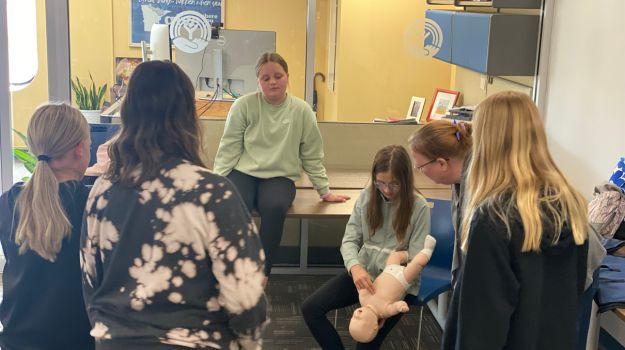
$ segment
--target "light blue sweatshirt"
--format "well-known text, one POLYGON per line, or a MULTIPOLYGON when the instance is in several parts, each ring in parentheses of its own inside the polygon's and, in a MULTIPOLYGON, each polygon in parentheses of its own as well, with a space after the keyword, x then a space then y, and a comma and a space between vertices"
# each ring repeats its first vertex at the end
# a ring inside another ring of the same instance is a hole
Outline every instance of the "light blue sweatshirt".
MULTIPOLYGON (((395 216, 396 206, 391 202, 384 202, 382 208, 384 220, 383 225, 371 237, 367 217, 367 210, 370 188, 365 188, 361 192, 346 227, 340 250, 344 261, 345 266, 348 271, 356 264, 362 265, 374 280, 384 269, 389 254, 397 248, 396 236, 392 226, 392 221, 395 216)), ((404 238, 407 243, 410 260, 423 249, 425 238, 430 232, 430 210, 425 199, 415 192, 415 201, 409 227, 404 238)), ((419 290, 419 278, 411 284, 407 292, 413 295, 417 295, 419 290)), ((376 195, 382 195, 376 189, 376 195)))

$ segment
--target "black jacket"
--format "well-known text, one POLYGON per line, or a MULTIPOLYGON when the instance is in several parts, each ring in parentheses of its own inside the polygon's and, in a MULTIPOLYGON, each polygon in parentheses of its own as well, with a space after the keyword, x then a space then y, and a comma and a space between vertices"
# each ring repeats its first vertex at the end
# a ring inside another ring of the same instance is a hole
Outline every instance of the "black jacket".
POLYGON ((47 261, 31 250, 19 255, 19 248, 15 243, 15 233, 19 219, 15 206, 16 199, 22 188, 22 183, 17 184, 0 197, 0 240, 6 259, 3 275, 3 297, 0 306, 0 318, 3 328, 0 338, 0 347, 4 350, 16 349, 23 350, 84 350, 93 349, 93 338, 89 335, 90 326, 85 310, 82 292, 79 252, 80 234, 85 203, 89 190, 76 180, 60 183, 59 192, 63 206, 72 225, 72 234, 63 240, 61 249, 54 262, 47 261))
MULTIPOLYGON (((486 350, 493 349, 546 350, 573 349, 576 341, 576 326, 579 302, 584 289, 588 244, 576 246, 571 232, 567 227, 561 232, 559 241, 553 246, 547 237, 543 241, 540 253, 521 253, 524 235, 523 227, 519 219, 511 221, 511 236, 501 220, 483 212, 478 212, 473 219, 470 230, 468 248, 460 274, 458 284, 454 291, 443 338, 443 349, 473 349, 486 350)), ((544 227, 546 233, 550 228, 544 227)))

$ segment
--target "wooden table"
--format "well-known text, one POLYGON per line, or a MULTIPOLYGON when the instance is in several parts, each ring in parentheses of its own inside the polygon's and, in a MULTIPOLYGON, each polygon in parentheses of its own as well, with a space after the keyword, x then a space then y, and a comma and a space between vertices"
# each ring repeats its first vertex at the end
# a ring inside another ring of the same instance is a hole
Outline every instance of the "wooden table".
POLYGON ((215 119, 213 118, 225 119, 234 101, 224 101, 220 100, 212 101, 202 98, 196 97, 195 101, 197 114, 200 119, 215 119))
MULTIPOLYGON (((330 189, 360 189, 364 188, 369 184, 371 176, 369 170, 359 169, 327 169, 327 174, 330 184, 330 189)), ((414 173, 414 181, 415 185, 419 190, 430 189, 443 189, 451 191, 451 187, 448 185, 444 185, 436 184, 420 172, 416 171, 414 173)), ((296 188, 313 188, 312 184, 305 173, 303 173, 300 179, 296 183, 296 188)))
MULTIPOLYGON (((333 190, 333 193, 350 196, 350 200, 342 203, 331 203, 322 201, 316 191, 312 189, 298 189, 296 196, 291 207, 287 213, 287 216, 293 218, 348 218, 351 214, 361 190, 359 189, 339 189, 333 190)), ((443 189, 424 189, 421 192, 425 198, 451 200, 451 194, 449 190, 443 189)))
POLYGON ((621 320, 625 322, 625 309, 621 308, 618 308, 614 310, 614 311, 621 320))
MULTIPOLYGON (((343 268, 308 268, 308 261, 309 229, 309 219, 326 219, 339 218, 348 219, 352 212, 356 202, 362 189, 333 189, 334 193, 351 197, 348 201, 340 203, 333 203, 323 202, 319 197, 318 193, 313 188, 297 188, 296 196, 292 204, 287 213, 287 217, 292 218, 299 219, 300 233, 300 259, 298 267, 274 267, 271 273, 282 274, 322 274, 337 273, 343 270, 343 268)), ((426 198, 450 200, 451 195, 450 189, 425 189, 421 191, 426 198)))

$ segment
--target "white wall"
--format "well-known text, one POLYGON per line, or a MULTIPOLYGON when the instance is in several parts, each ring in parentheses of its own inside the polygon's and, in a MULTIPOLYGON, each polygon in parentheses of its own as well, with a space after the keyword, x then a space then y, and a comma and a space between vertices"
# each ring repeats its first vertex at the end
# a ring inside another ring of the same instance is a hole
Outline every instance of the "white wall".
POLYGON ((625 11, 625 2, 621 0, 590 1, 586 0, 547 0, 555 2, 554 20, 552 32, 546 102, 546 124, 551 150, 558 164, 576 187, 590 199, 594 185, 609 178, 620 156, 625 156, 625 110, 623 102, 625 98, 625 75, 622 70, 625 65, 625 33, 622 22, 625 11))
MULTIPOLYGON (((590 199, 595 184, 608 179, 620 156, 625 156, 625 111, 623 107, 625 98, 625 75, 622 70, 625 65, 625 33, 622 20, 625 9, 625 2, 621 0, 590 1, 586 0, 546 0, 555 2, 548 72, 545 115, 547 132, 552 153, 557 163, 576 187, 590 199)), ((601 316, 601 326, 625 345, 625 325, 611 311, 601 316)))

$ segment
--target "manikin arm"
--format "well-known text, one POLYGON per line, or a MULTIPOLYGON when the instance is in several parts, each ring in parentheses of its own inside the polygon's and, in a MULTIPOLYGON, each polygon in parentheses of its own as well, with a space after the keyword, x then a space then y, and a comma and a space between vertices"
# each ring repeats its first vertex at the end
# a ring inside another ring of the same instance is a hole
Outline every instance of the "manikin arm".
POLYGON ((393 316, 401 312, 403 313, 408 312, 409 308, 406 302, 402 300, 392 303, 388 304, 381 315, 379 316, 385 319, 393 316))

